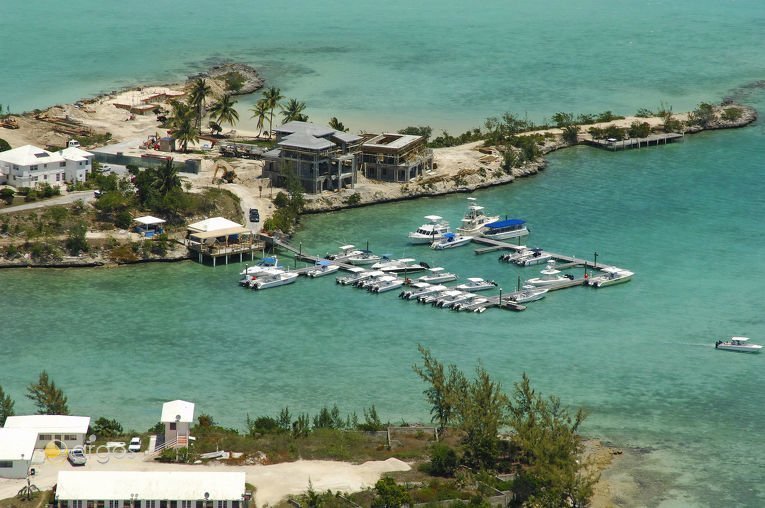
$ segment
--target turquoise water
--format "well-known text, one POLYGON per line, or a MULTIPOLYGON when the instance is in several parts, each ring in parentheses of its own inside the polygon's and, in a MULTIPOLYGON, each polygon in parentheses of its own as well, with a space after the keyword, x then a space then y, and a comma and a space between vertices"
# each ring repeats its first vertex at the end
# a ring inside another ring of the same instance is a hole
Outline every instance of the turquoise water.
MULTIPOLYGON (((242 426, 245 415, 275 414, 281 407, 314 412, 326 403, 357 413, 374 403, 384 418, 414 420, 428 417, 421 385, 412 372, 419 342, 431 347, 438 357, 470 370, 479 360, 508 387, 526 370, 538 388, 591 411, 585 432, 645 452, 629 472, 640 482, 641 494, 629 504, 673 506, 763 506, 765 497, 761 482, 765 451, 762 440, 763 358, 713 351, 715 338, 736 334, 765 338, 760 270, 765 254, 761 217, 765 196, 765 133, 761 123, 747 129, 694 136, 677 145, 616 154, 579 148, 551 154, 549 167, 539 176, 475 194, 488 209, 529 219, 532 243, 557 251, 624 266, 638 273, 631 283, 599 291, 575 288, 553 294, 519 314, 491 310, 481 315, 459 314, 334 286, 332 279, 308 281, 265 293, 246 292, 235 285, 239 264, 213 269, 190 263, 139 266, 109 270, 0 271, 0 308, 7 310, 0 331, 0 385, 16 399, 18 411, 32 410, 23 389, 44 367, 67 392, 73 412, 118 418, 128 426, 146 428, 157 420, 162 401, 186 397, 227 425, 242 426)), ((733 92, 763 111, 763 91, 738 88, 763 77, 765 11, 757 1, 715 2, 482 2, 479 8, 464 2, 307 2, 274 3, 234 0, 213 8, 204 2, 107 4, 72 1, 65 10, 51 0, 12 6, 0 18, 2 33, 17 33, 22 26, 61 23, 79 35, 61 38, 56 30, 40 30, 37 38, 4 37, 0 101, 18 111, 142 81, 171 81, 220 59, 245 60, 262 68, 271 82, 309 103, 309 115, 318 120, 337 115, 355 130, 417 123, 452 129, 474 126, 488 115, 510 109, 539 120, 559 110, 629 112, 666 101, 679 111, 733 92)), ((437 253, 402 240, 430 212, 458 221, 466 202, 462 195, 386 205, 305 218, 298 237, 305 249, 323 253, 345 243, 365 244, 380 252, 416 257, 466 275, 493 278, 508 290, 538 271, 499 264, 494 254, 476 257, 469 248, 437 253)))

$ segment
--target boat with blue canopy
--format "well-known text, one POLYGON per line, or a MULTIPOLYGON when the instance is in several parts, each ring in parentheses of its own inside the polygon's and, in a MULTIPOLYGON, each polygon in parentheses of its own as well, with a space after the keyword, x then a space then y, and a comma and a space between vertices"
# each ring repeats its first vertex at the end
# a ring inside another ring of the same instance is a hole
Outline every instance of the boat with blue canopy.
POLYGON ((521 219, 505 219, 487 224, 482 228, 481 233, 483 237, 498 240, 527 236, 529 232, 526 226, 526 221, 521 219))

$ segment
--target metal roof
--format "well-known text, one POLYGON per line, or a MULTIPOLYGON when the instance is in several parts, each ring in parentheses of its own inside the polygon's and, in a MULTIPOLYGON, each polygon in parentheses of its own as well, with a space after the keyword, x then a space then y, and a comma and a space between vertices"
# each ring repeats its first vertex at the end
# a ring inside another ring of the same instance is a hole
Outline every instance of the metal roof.
POLYGON ((37 431, 18 428, 0 428, 0 460, 31 460, 33 455, 38 435, 37 431))
POLYGON ((290 134, 300 133, 317 137, 322 137, 335 134, 337 131, 327 126, 323 126, 309 122, 292 121, 274 129, 274 132, 290 134))
POLYGON ((38 433, 61 433, 86 434, 90 421, 90 417, 61 415, 26 415, 22 416, 11 416, 7 418, 5 423, 4 428, 9 429, 25 429, 34 431, 38 433))
POLYGON ((314 150, 319 150, 331 148, 337 146, 330 141, 321 137, 317 137, 306 133, 294 133, 296 134, 291 134, 278 143, 279 146, 285 147, 302 148, 314 150))
POLYGON ((163 405, 161 417, 161 422, 185 422, 190 423, 194 421, 194 403, 181 400, 176 400, 164 403, 163 405))
POLYGON ((21 166, 28 166, 41 164, 65 162, 65 157, 56 153, 52 153, 32 145, 25 145, 20 147, 2 152, 0 152, 0 160, 9 163, 21 166))
POLYGON ((167 222, 165 220, 161 219, 151 216, 144 216, 133 219, 136 223, 147 225, 160 224, 167 222))
POLYGON ((199 222, 188 225, 187 229, 198 232, 209 232, 234 228, 236 227, 243 228, 243 225, 237 223, 222 217, 214 217, 199 222))

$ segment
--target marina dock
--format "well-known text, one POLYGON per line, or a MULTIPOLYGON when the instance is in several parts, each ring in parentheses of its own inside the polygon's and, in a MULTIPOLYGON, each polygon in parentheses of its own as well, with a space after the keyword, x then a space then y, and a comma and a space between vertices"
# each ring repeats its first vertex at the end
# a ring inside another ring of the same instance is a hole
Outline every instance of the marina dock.
POLYGON ((582 139, 583 143, 594 147, 614 151, 661 145, 684 140, 684 134, 674 133, 662 133, 658 134, 652 134, 643 138, 632 138, 621 140, 617 140, 612 138, 606 139, 582 139))

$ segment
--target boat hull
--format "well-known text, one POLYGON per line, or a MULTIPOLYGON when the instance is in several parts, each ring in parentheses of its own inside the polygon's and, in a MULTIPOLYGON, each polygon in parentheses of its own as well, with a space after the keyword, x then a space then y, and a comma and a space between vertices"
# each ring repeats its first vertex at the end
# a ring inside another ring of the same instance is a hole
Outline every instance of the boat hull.
POLYGON ((529 232, 526 228, 518 230, 492 234, 486 233, 481 234, 484 238, 496 240, 503 240, 507 239, 518 238, 528 236, 529 232))
POLYGON ((314 278, 321 277, 335 273, 339 270, 339 265, 332 265, 324 268, 321 268, 309 271, 305 274, 309 277, 314 278))
POLYGON ((742 346, 721 344, 717 346, 716 345, 716 349, 727 351, 739 352, 744 353, 760 353, 762 349, 762 346, 754 345, 742 346))
POLYGON ((282 286, 296 282, 297 277, 297 273, 292 276, 272 280, 256 281, 253 286, 253 289, 260 290, 269 289, 282 286))

